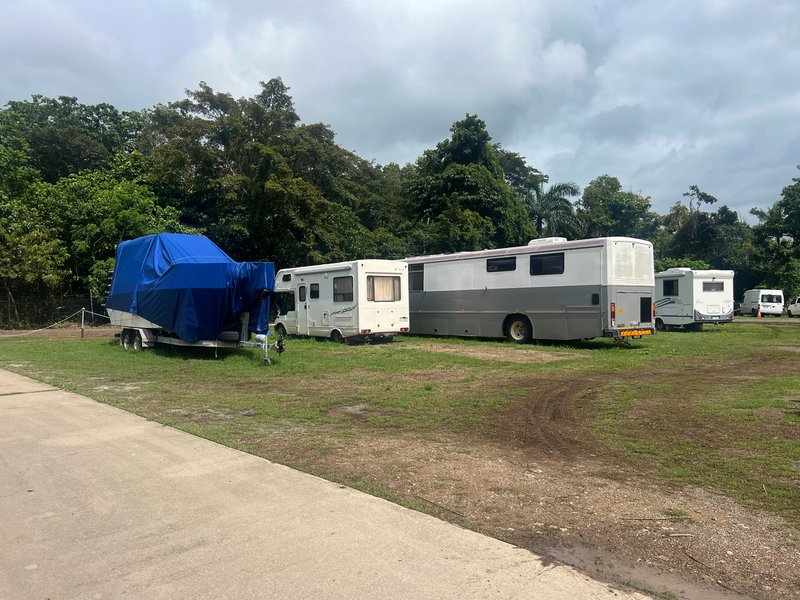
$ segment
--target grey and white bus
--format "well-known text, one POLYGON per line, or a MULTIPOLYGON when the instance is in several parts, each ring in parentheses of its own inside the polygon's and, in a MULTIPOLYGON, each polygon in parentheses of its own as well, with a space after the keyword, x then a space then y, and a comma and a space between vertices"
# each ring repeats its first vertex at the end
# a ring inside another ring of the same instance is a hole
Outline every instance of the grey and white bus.
POLYGON ((654 282, 653 245, 647 241, 622 236, 571 241, 561 238, 534 239, 526 246, 406 258, 409 267, 410 333, 475 337, 506 337, 513 342, 522 343, 532 340, 574 340, 601 337, 628 339, 654 334, 653 304, 654 282))

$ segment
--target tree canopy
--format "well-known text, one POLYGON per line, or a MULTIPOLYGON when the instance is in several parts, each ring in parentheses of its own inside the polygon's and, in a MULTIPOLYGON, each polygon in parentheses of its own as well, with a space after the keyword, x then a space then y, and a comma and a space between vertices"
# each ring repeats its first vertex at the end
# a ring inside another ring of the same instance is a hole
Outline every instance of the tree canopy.
POLYGON ((68 96, 11 101, 0 110, 0 282, 11 303, 20 295, 92 290, 100 292, 119 241, 161 231, 192 232, 207 235, 237 260, 271 260, 284 267, 359 258, 398 258, 418 254, 462 251, 524 244, 533 237, 562 236, 573 238, 620 235, 653 240, 659 265, 700 265, 737 270, 737 289, 763 285, 800 293, 800 178, 793 178, 770 208, 750 211, 759 222, 752 227, 714 196, 693 183, 664 216, 652 211, 650 197, 625 189, 614 175, 599 175, 582 190, 573 182, 555 182, 521 156, 493 141, 484 121, 471 113, 453 123, 449 137, 422 153, 412 165, 376 165, 339 146, 330 125, 302 122, 288 88, 279 77, 262 83, 255 96, 237 99, 202 82, 183 99, 139 111, 123 112, 108 104, 86 105, 68 96))

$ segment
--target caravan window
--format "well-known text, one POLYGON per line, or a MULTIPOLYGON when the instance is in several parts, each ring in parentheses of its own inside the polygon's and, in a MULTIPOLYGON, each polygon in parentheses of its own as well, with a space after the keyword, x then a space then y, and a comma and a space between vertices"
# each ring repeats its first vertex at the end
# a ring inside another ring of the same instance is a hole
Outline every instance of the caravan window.
POLYGON ((346 276, 344 277, 333 277, 333 298, 334 302, 353 302, 353 276, 346 276))
POLYGON ((408 266, 409 284, 409 291, 424 291, 424 264, 412 264, 408 266))
POLYGON ((678 296, 678 279, 663 279, 663 296, 678 296))
POLYGON ((530 275, 551 275, 564 273, 564 252, 560 253, 540 255, 531 256, 530 263, 530 275))
POLYGON ((720 281, 713 281, 709 282, 704 280, 703 285, 703 292, 720 292, 724 291, 724 282, 720 281))
POLYGON ((511 257, 507 257, 487 259, 486 264, 486 271, 489 272, 516 271, 516 256, 511 257))
POLYGON ((319 297, 319 283, 311 283, 309 289, 309 295, 310 299, 318 299, 319 297))
POLYGON ((401 300, 401 288, 399 276, 367 276, 367 300, 378 302, 394 302, 401 300))
POLYGON ((290 282, 292 277, 293 276, 289 273, 286 273, 282 275, 282 281, 285 282, 290 282))
POLYGON ((298 299, 301 303, 306 301, 306 287, 304 286, 299 286, 298 289, 298 299))

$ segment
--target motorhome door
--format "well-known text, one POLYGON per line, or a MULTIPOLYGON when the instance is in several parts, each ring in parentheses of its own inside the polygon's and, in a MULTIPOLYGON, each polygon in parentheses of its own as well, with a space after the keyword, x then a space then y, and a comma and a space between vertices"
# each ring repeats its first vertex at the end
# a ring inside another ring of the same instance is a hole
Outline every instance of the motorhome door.
POLYGON ((308 335, 309 333, 308 315, 307 292, 306 285, 300 285, 297 289, 297 326, 299 335, 308 335))

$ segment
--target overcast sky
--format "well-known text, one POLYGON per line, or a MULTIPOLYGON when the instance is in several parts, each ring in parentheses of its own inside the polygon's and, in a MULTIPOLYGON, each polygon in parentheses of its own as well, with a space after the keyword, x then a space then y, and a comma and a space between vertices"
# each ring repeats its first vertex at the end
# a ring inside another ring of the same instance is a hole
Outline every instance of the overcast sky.
POLYGON ((254 0, 127 0, 0 0, 0 105, 36 94, 77 96, 83 104, 107 102, 121 109, 140 109, 181 99, 201 81, 236 97, 256 95, 259 81, 281 76, 304 123, 322 122, 331 126, 340 145, 380 164, 413 162, 426 149, 449 136, 449 127, 468 113, 482 117, 494 141, 516 152, 555 181, 574 181, 582 187, 603 173, 618 177, 624 189, 651 196, 654 209, 664 214, 694 183, 747 218, 750 207, 769 207, 798 173, 800 158, 800 3, 796 0, 661 0, 634 2, 611 0, 404 0, 296 1, 254 0))

